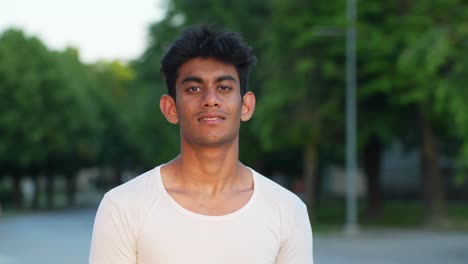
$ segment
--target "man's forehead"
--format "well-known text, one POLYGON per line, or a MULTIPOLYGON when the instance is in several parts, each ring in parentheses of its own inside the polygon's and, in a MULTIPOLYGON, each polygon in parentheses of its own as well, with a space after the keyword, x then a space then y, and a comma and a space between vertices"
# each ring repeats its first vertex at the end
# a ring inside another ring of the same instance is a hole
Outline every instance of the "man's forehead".
POLYGON ((239 77, 236 69, 234 65, 212 58, 197 57, 187 61, 179 67, 178 72, 177 81, 180 82, 189 77, 193 77, 202 79, 223 79, 225 80, 234 79, 234 81, 239 82, 239 77), (231 76, 232 78, 227 77, 231 76))

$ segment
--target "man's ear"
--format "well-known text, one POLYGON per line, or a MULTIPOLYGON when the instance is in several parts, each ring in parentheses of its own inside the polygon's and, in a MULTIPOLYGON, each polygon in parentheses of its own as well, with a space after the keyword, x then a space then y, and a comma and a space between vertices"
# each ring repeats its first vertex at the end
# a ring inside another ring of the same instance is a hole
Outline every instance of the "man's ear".
POLYGON ((245 95, 244 93, 241 111, 241 120, 245 122, 251 119, 252 116, 254 112, 255 108, 256 99, 254 93, 249 91, 245 95))
POLYGON ((169 122, 173 124, 177 124, 179 120, 178 121, 178 117, 175 100, 170 96, 166 94, 161 96, 160 101, 160 110, 167 120, 169 122))

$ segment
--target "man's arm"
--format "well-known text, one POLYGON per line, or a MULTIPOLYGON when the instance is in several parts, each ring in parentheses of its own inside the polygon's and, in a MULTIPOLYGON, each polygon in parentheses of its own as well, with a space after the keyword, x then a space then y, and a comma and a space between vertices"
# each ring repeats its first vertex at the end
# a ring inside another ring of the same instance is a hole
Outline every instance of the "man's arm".
POLYGON ((295 209, 292 218, 293 219, 289 226, 287 236, 280 250, 276 260, 276 264, 313 264, 313 246, 311 225, 309 219, 306 206, 301 202, 295 209))
POLYGON ((92 264, 103 264, 107 263, 120 264, 131 264, 136 263, 136 259, 135 238, 129 215, 119 209, 114 201, 106 194, 101 202, 95 218, 90 252, 89 263, 92 264))

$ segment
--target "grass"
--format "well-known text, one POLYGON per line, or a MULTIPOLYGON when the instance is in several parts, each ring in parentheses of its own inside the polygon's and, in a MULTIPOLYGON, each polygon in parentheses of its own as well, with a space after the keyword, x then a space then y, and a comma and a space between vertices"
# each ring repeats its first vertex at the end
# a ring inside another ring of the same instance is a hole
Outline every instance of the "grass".
MULTIPOLYGON (((369 228, 426 228, 423 207, 421 202, 417 201, 389 201, 385 202, 382 214, 378 217, 371 219, 364 218, 364 204, 361 200, 359 203, 359 226, 364 229, 369 228)), ((346 205, 344 200, 329 200, 320 202, 315 211, 314 232, 323 233, 328 233, 343 230, 345 224, 346 214, 346 205)), ((442 229, 468 231, 468 205, 461 202, 451 202, 448 206, 449 224, 442 229)))

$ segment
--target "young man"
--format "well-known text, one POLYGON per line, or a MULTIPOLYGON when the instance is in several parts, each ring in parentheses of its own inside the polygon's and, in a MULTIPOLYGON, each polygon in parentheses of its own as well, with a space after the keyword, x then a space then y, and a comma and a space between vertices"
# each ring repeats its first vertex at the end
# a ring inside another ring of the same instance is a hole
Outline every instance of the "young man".
POLYGON ((306 207, 297 196, 244 165, 238 159, 239 131, 241 121, 247 121, 253 116, 255 105, 255 95, 247 90, 248 73, 256 61, 251 47, 247 46, 237 34, 205 27, 187 29, 170 47, 161 62, 161 69, 166 81, 168 95, 163 95, 160 100, 161 111, 168 121, 180 127, 180 155, 171 161, 155 168, 108 192, 102 200, 95 221, 89 263, 205 264, 313 264, 312 233, 306 207))

